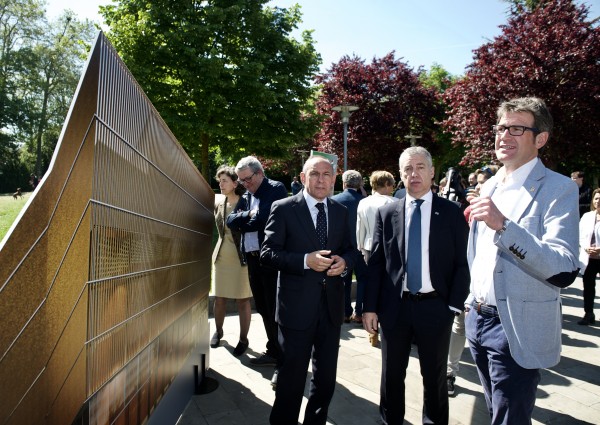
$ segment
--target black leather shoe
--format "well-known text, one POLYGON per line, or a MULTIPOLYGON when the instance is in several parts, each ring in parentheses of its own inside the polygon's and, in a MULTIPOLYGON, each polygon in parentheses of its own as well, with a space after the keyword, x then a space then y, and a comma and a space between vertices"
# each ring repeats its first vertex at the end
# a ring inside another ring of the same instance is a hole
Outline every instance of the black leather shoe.
POLYGON ((592 314, 588 314, 586 313, 583 318, 579 321, 577 323, 584 326, 593 325, 595 324, 595 317, 593 313, 592 314))
POLYGON ((234 347, 233 354, 236 358, 237 357, 241 356, 247 349, 249 345, 249 341, 246 341, 245 343, 241 341, 240 340, 235 348, 234 347))
POLYGON ((263 353, 260 357, 254 358, 250 360, 250 364, 257 366, 275 366, 277 363, 276 359, 265 353, 263 353))
POLYGON ((215 348, 219 346, 220 342, 220 340, 223 336, 222 332, 220 335, 218 332, 215 332, 212 337, 210 341, 210 346, 211 348, 215 348))

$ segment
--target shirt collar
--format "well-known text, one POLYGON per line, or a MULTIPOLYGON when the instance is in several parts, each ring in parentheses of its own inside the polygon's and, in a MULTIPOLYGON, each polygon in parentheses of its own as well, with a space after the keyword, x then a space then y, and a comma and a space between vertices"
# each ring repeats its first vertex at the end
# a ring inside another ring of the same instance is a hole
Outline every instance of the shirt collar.
POLYGON ((498 182, 498 186, 506 189, 513 188, 521 187, 537 163, 539 159, 536 157, 524 164, 509 175, 506 175, 506 170, 504 166, 499 170, 497 174, 498 182))
MULTIPOLYGON (((426 203, 432 203, 433 195, 432 191, 430 189, 424 196, 419 199, 421 199, 426 203)), ((413 197, 407 192, 406 195, 406 201, 405 205, 410 205, 413 200, 418 199, 413 197)))
POLYGON ((327 209, 327 198, 321 201, 319 201, 308 193, 306 189, 305 188, 302 192, 305 200, 309 208, 309 209, 316 208, 316 204, 319 202, 323 202, 325 206, 326 211, 327 209))

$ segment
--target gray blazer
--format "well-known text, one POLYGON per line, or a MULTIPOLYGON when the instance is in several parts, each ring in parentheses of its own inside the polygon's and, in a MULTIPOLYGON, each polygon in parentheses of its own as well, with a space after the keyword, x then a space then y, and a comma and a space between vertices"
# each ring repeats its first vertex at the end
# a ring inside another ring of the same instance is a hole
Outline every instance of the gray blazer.
MULTIPOLYGON (((519 219, 510 222, 503 234, 494 236, 494 242, 498 249, 494 270, 494 286, 499 315, 509 343, 511 355, 519 365, 525 368, 546 368, 556 365, 560 360, 562 319, 561 311, 560 288, 570 285, 578 274, 578 226, 579 218, 577 186, 572 180, 548 169, 539 160, 521 188, 515 211, 519 219)), ((477 228, 485 224, 473 221, 469 235, 468 256, 469 266, 473 264, 477 228)), ((482 187, 482 196, 491 196, 496 188, 498 179, 497 174, 482 187)), ((473 301, 472 288, 466 303, 473 301)))

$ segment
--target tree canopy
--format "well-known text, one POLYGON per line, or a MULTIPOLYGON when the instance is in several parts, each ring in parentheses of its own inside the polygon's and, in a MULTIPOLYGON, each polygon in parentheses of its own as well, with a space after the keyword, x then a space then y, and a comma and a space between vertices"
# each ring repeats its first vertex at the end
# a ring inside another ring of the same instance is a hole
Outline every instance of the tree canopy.
POLYGON ((496 109, 502 101, 523 96, 534 96, 542 98, 550 108, 555 121, 555 129, 549 143, 540 152, 542 158, 550 167, 567 173, 573 168, 592 169, 598 167, 600 155, 600 120, 600 28, 594 26, 587 20, 588 8, 584 6, 576 6, 571 0, 551 0, 541 4, 531 12, 514 13, 503 28, 502 34, 475 50, 474 61, 469 67, 464 78, 445 92, 444 99, 448 107, 448 117, 444 123, 445 129, 451 132, 454 145, 464 144, 467 152, 462 164, 475 165, 495 160, 494 149, 494 136, 490 128, 496 121, 496 109))
POLYGON ((431 147, 435 136, 435 120, 441 116, 441 107, 437 100, 436 88, 427 88, 418 80, 422 70, 413 71, 408 65, 395 58, 393 52, 380 59, 375 58, 367 65, 361 58, 345 56, 325 73, 316 77, 316 82, 321 85, 321 93, 316 103, 317 111, 326 117, 321 130, 316 139, 316 145, 320 150, 337 154, 339 158, 343 158, 343 125, 339 112, 333 112, 332 108, 339 105, 354 105, 360 108, 352 114, 349 123, 347 149, 348 167, 364 173, 382 169, 395 173, 398 169, 398 158, 403 149, 410 145, 409 135, 416 135, 422 137, 417 141, 420 145, 431 147))
POLYGON ((89 47, 81 40, 91 40, 94 29, 90 21, 79 21, 68 11, 54 21, 48 22, 44 15, 43 2, 39 0, 0 0, 0 175, 0 191, 7 190, 14 191, 18 185, 26 189, 24 168, 28 163, 30 171, 40 176, 45 172, 53 152, 79 78, 80 72, 89 47))
POLYGON ((303 31, 300 42, 290 35, 300 21, 300 10, 297 6, 287 9, 267 6, 267 0, 183 0, 175 2, 168 0, 123 0, 117 5, 101 7, 101 12, 110 30, 108 37, 148 96, 193 160, 201 164, 204 176, 209 177, 208 164, 209 146, 218 147, 223 155, 246 155, 251 153, 275 158, 288 156, 290 147, 311 137, 317 130, 317 121, 308 104, 316 89, 310 84, 321 60, 314 48, 311 32, 303 31))

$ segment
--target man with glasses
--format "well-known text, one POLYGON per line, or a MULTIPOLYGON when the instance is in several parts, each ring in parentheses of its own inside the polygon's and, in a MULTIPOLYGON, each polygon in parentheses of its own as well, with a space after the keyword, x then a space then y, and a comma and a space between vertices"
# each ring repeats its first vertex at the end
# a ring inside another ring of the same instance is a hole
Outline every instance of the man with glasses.
POLYGON ((235 168, 239 181, 247 190, 237 207, 227 218, 227 225, 233 230, 242 232, 242 250, 245 254, 248 267, 249 281, 255 302, 256 310, 262 317, 266 333, 268 339, 265 353, 249 362, 256 366, 277 366, 272 381, 273 386, 276 386, 277 372, 277 367, 281 360, 281 349, 278 342, 278 331, 275 319, 275 307, 277 284, 277 271, 271 268, 262 266, 259 260, 260 248, 265 236, 265 228, 270 211, 273 202, 287 197, 287 190, 282 183, 266 177, 261 163, 253 155, 240 159, 235 168))
POLYGON ((530 424, 541 368, 552 367, 559 362, 561 347, 561 312, 560 289, 571 284, 578 273, 578 198, 576 185, 568 178, 546 168, 538 158, 538 151, 548 142, 553 120, 544 102, 537 98, 520 98, 502 103, 497 112, 498 124, 494 126, 496 157, 504 166, 482 186, 480 196, 471 200, 472 223, 469 236, 468 256, 471 273, 470 294, 466 301, 465 331, 483 388, 492 424, 530 424))

